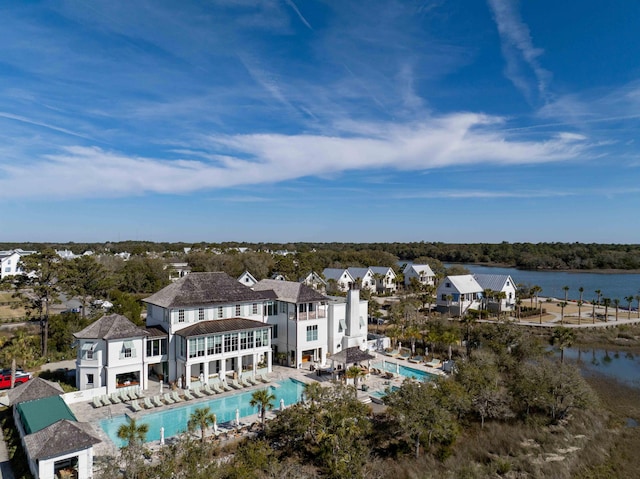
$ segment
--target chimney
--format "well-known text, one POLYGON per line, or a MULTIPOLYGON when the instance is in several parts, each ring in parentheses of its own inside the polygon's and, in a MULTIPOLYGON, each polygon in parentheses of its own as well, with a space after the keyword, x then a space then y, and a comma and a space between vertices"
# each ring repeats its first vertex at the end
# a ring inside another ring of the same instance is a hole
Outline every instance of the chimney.
POLYGON ((359 329, 359 305, 360 301, 359 290, 357 287, 352 287, 347 293, 346 319, 347 327, 346 335, 349 336, 353 335, 353 333, 359 329))

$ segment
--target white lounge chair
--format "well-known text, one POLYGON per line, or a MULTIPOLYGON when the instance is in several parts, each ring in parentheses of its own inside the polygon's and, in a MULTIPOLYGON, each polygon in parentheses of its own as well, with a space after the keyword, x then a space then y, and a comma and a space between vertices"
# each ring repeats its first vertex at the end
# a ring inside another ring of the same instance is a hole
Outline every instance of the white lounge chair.
POLYGON ((237 380, 235 379, 233 379, 230 385, 232 387, 237 390, 242 389, 243 389, 243 386, 239 384, 237 380))
POLYGON ((240 380, 240 384, 244 387, 249 387, 253 386, 253 384, 249 382, 248 378, 243 376, 242 376, 240 380))
POLYGON ((212 390, 216 392, 218 394, 222 394, 224 391, 221 386, 219 382, 218 380, 218 382, 214 382, 211 386, 212 390))
POLYGON ((122 402, 122 401, 120 397, 117 393, 112 393, 112 394, 108 396, 108 398, 111 402, 113 404, 117 404, 122 402))
POLYGON ((145 397, 143 402, 144 406, 148 409, 153 409, 155 406, 150 400, 148 397, 145 397))
POLYGON ((172 404, 176 402, 173 398, 172 398, 170 393, 165 393, 162 399, 168 404, 172 404))
POLYGON ((233 388, 225 381, 227 380, 224 380, 220 382, 221 386, 224 390, 225 391, 231 391, 233 388))
POLYGON ((171 394, 171 397, 176 403, 179 402, 183 401, 183 398, 180 397, 177 391, 173 391, 171 394))
POLYGON ((151 400, 152 404, 157 407, 161 407, 164 406, 164 403, 163 403, 158 395, 155 395, 151 400))
POLYGON ((184 393, 184 399, 188 401, 193 400, 196 398, 188 391, 190 390, 185 390, 184 393))
POLYGON ((205 394, 199 390, 201 389, 197 387, 193 387, 195 388, 192 388, 191 393, 197 398, 201 398, 205 397, 205 394))
POLYGON ((248 382, 253 385, 257 385, 261 383, 262 382, 255 377, 249 376, 248 375, 247 380, 248 382))
POLYGON ((260 380, 264 383, 270 383, 271 381, 271 379, 267 377, 268 376, 264 373, 263 372, 260 376, 260 380))
POLYGON ((99 408, 103 407, 103 405, 98 396, 95 396, 93 399, 92 403, 94 407, 95 408, 99 408))
POLYGON ((130 404, 131 408, 136 412, 138 412, 142 410, 142 407, 139 405, 138 400, 132 400, 130 404))

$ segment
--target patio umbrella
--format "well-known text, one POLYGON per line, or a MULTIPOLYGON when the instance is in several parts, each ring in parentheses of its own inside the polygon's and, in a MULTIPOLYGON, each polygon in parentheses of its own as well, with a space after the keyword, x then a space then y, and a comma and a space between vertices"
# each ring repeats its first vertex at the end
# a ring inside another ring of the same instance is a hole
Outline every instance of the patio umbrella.
POLYGON ((285 403, 283 398, 281 398, 280 401, 280 409, 282 412, 285 408, 285 403))
POLYGON ((165 443, 164 431, 164 427, 161 427, 160 430, 160 445, 164 445, 165 443))
POLYGON ((213 426, 214 433, 217 434, 218 432, 218 428, 217 421, 218 420, 214 419, 213 426))
POLYGON ((236 408, 235 414, 235 418, 236 426, 240 427, 240 412, 238 408, 236 408))
POLYGON ((394 364, 396 365, 396 374, 399 374, 399 363, 394 364))
POLYGON ((163 392, 163 382, 164 381, 160 380, 160 394, 164 393, 163 392))

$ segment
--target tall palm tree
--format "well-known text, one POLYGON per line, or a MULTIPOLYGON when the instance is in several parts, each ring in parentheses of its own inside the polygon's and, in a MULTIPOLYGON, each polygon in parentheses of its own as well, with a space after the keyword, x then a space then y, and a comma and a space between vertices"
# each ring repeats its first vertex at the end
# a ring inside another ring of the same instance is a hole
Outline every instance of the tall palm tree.
POLYGON ((579 297, 578 308, 579 309, 578 314, 578 323, 581 324, 581 308, 584 303, 583 300, 584 287, 580 286, 578 289, 579 293, 579 297))
POLYGON ((304 388, 304 397, 308 399, 312 404, 316 403, 320 398, 322 394, 323 387, 317 382, 313 382, 311 383, 305 383, 304 388))
POLYGON ((631 306, 634 299, 635 298, 631 295, 624 298, 627 303, 628 313, 628 318, 630 321, 631 315, 631 306))
POLYGON ((211 412, 210 407, 204 407, 202 408, 196 408, 190 416, 187 426, 189 431, 193 431, 199 427, 201 432, 201 443, 204 443, 205 433, 206 430, 209 426, 213 426, 216 422, 217 419, 215 414, 211 412))
POLYGON ((564 302, 567 303, 568 301, 568 292, 570 288, 570 287, 566 285, 561 289, 563 289, 565 293, 565 297, 564 302))
POLYGON ((489 301, 493 295, 493 290, 492 290, 488 288, 483 290, 483 305, 484 309, 486 312, 487 320, 489 317, 489 309, 488 305, 489 301))
POLYGON ((134 418, 129 417, 127 423, 121 425, 117 431, 117 437, 125 441, 126 445, 122 449, 124 460, 126 464, 125 473, 125 477, 129 478, 133 478, 137 476, 138 463, 140 456, 140 450, 146 438, 149 427, 147 423, 138 424, 134 418))
POLYGON ((605 322, 609 321, 608 320, 608 309, 611 304, 611 299, 609 298, 603 298, 602 301, 602 303, 605 307, 605 322))
POLYGON ((253 407, 260 406, 261 422, 264 427, 264 425, 267 410, 272 410, 274 406, 273 402, 276 398, 274 394, 271 393, 269 389, 260 389, 253 392, 251 399, 249 404, 253 407))
POLYGON ((613 298, 613 303, 615 306, 615 319, 616 323, 618 321, 619 309, 620 303, 620 299, 616 298, 614 300, 613 298))
POLYGON ((532 288, 532 293, 535 297, 536 301, 536 306, 538 306, 539 298, 539 293, 542 292, 542 287, 538 285, 534 285, 532 288))
POLYGON ((597 296, 597 302, 598 306, 600 304, 600 300, 602 293, 603 292, 599 289, 598 288, 595 292, 597 296))
POLYGON ((494 296, 498 303, 498 319, 499 321, 502 313, 502 301, 507 298, 506 292, 502 291, 497 291, 494 296))
POLYGON ((564 310, 568 303, 565 301, 558 303, 559 308, 560 306, 561 308, 561 324, 564 324, 564 310))
POLYGON ((552 336, 551 341, 553 345, 557 345, 560 349, 561 355, 561 363, 565 362, 564 361, 564 349, 571 346, 575 339, 575 333, 572 329, 564 327, 558 327, 554 329, 552 336))
POLYGON ((362 370, 359 366, 355 365, 354 365, 350 367, 345 371, 345 377, 351 379, 353 379, 353 384, 356 389, 357 389, 357 384, 358 380, 363 374, 362 370))

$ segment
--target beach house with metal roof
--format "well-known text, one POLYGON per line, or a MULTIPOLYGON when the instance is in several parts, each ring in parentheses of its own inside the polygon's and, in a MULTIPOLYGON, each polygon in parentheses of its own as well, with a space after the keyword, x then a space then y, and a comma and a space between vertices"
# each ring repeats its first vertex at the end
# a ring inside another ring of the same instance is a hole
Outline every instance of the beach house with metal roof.
POLYGON ((438 285, 437 292, 436 307, 438 311, 456 316, 462 316, 470 309, 480 309, 484 290, 476 280, 472 274, 467 275, 454 275, 445 277, 443 281, 438 285))
POLYGON ((487 298, 487 306, 490 311, 512 311, 515 309, 516 293, 516 286, 510 275, 490 274, 473 274, 474 278, 483 289, 483 292, 490 293, 487 298), (496 293, 504 293, 503 297, 496 293))

